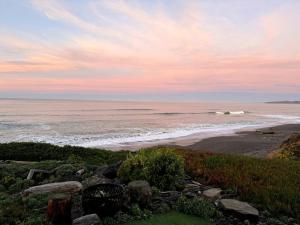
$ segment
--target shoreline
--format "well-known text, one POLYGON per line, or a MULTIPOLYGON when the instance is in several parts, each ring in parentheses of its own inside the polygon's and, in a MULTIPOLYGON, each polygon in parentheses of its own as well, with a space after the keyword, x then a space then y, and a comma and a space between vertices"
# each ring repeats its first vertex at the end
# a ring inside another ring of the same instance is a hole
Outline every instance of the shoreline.
POLYGON ((232 135, 220 136, 212 137, 203 139, 194 143, 190 145, 170 145, 172 146, 184 149, 206 152, 221 153, 228 154, 245 155, 259 157, 265 157, 279 148, 281 143, 285 140, 291 135, 296 132, 300 132, 300 124, 283 124, 285 125, 280 125, 262 128, 256 130, 244 131, 239 131, 232 135))
MULTIPOLYGON (((300 132, 300 123, 296 123, 294 124, 281 124, 265 126, 257 126, 233 130, 229 132, 220 133, 216 134, 212 133, 198 133, 183 137, 162 140, 137 142, 124 144, 120 146, 104 146, 104 148, 112 151, 124 151, 122 150, 136 151, 142 148, 148 148, 158 146, 170 146, 178 148, 206 152, 210 152, 230 154, 237 154, 261 157, 266 157, 270 153, 278 149, 279 145, 292 134, 295 132, 300 132), (274 132, 274 134, 266 134, 270 132, 274 132)), ((95 148, 103 148, 103 146, 99 146, 95 148)))
POLYGON ((203 134, 194 134, 186 137, 182 137, 174 139, 167 139, 159 141, 128 143, 127 145, 117 146, 109 146, 103 148, 113 151, 121 151, 125 150, 136 151, 142 148, 148 148, 158 146, 166 146, 175 147, 181 149, 185 149, 204 152, 221 153, 227 154, 244 155, 259 157, 266 157, 271 153, 277 150, 282 142, 295 132, 300 132, 300 123, 294 124, 283 124, 264 127, 254 127, 249 129, 245 128, 245 129, 234 130, 230 133, 219 134, 205 137, 203 134))

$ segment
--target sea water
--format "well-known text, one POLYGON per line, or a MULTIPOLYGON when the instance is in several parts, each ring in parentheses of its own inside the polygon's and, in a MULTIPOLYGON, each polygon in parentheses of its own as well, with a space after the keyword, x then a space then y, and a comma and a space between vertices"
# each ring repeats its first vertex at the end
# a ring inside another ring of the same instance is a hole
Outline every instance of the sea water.
POLYGON ((300 123, 300 105, 294 104, 239 103, 233 102, 193 102, 189 103, 159 102, 137 102, 103 101, 63 100, 33 100, 11 99, 0 99, 0 143, 28 141, 50 143, 58 145, 70 145, 88 147, 97 147, 115 149, 127 149, 134 146, 153 145, 161 143, 174 143, 178 140, 187 140, 192 137, 198 140, 208 137, 231 134, 240 130, 252 130, 275 125, 295 123, 300 123))

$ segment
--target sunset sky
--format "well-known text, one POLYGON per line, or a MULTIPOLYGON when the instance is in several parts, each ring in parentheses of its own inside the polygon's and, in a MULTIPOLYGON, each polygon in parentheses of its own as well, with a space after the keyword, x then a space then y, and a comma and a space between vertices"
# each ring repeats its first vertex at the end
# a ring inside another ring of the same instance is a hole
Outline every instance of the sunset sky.
POLYGON ((207 100, 267 100, 300 99, 300 0, 200 0, 196 1, 176 0, 130 0, 126 1, 98 0, 0 0, 0 97, 63 98, 119 99, 136 100, 150 99, 207 100))

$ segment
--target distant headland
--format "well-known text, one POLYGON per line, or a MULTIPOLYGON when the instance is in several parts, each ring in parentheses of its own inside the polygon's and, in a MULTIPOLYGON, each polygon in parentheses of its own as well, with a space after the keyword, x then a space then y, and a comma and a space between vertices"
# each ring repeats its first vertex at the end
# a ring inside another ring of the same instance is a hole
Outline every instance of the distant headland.
POLYGON ((265 102, 265 103, 270 104, 300 104, 300 101, 273 101, 269 102, 265 102))

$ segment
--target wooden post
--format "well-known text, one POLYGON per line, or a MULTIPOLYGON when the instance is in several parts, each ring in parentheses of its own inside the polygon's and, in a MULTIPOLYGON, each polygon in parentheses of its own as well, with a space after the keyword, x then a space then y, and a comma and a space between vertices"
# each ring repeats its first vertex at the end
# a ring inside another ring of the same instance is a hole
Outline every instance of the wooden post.
POLYGON ((48 206, 47 210, 48 218, 54 225, 72 225, 71 212, 71 195, 65 194, 57 194, 52 196, 51 196, 48 201, 48 206))

